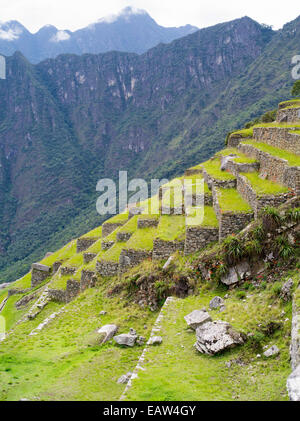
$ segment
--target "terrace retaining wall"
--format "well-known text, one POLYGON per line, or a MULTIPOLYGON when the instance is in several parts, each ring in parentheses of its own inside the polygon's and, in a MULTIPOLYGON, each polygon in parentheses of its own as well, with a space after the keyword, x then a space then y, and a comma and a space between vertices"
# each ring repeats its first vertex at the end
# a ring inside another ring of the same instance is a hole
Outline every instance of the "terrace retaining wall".
POLYGON ((286 150, 296 154, 300 155, 300 134, 293 133, 293 128, 269 127, 259 127, 253 129, 253 136, 256 140, 267 143, 272 146, 286 150))
POLYGON ((161 260, 169 258, 169 257, 177 251, 183 251, 184 249, 184 241, 166 241, 159 239, 155 239, 153 245, 153 251, 152 256, 153 260, 161 260))
POLYGON ((289 123, 299 122, 300 120, 300 107, 298 108, 287 108, 279 109, 277 113, 276 121, 279 122, 291 122, 289 123))
POLYGON ((86 250, 94 244, 98 239, 96 238, 79 238, 77 241, 77 253, 80 253, 86 250))
POLYGON ((108 236, 110 234, 115 230, 124 224, 118 223, 104 223, 102 226, 102 237, 104 238, 108 236))
POLYGON ((241 195, 250 205, 254 212, 255 219, 257 218, 260 211, 263 207, 268 206, 272 206, 277 207, 289 199, 289 194, 287 193, 276 195, 266 195, 258 196, 248 180, 242 175, 237 176, 237 190, 241 195))
POLYGON ((119 263, 117 262, 101 260, 96 262, 96 271, 101 275, 106 277, 109 276, 114 276, 118 274, 119 268, 119 263))
POLYGON ((239 149, 244 153, 256 159, 260 162, 260 172, 267 174, 269 179, 273 181, 284 185, 287 187, 292 189, 296 194, 300 194, 300 167, 292 166, 294 167, 289 166, 288 161, 281 158, 276 157, 266 152, 260 150, 251 145, 245 144, 240 144, 239 149))
POLYGON ((219 228, 207 227, 203 227, 191 226, 186 228, 186 236, 184 250, 184 254, 187 255, 199 251, 208 245, 208 244, 218 240, 219 236, 219 228))
POLYGON ((129 268, 134 267, 138 265, 143 261, 147 259, 151 259, 152 255, 152 251, 145 250, 127 249, 123 249, 120 256, 119 263, 119 273, 123 273, 127 271, 129 268))
POLYGON ((223 180, 217 179, 208 174, 204 168, 203 171, 204 180, 207 184, 209 188, 212 188, 212 186, 223 188, 235 188, 236 186, 236 179, 227 180, 223 180))

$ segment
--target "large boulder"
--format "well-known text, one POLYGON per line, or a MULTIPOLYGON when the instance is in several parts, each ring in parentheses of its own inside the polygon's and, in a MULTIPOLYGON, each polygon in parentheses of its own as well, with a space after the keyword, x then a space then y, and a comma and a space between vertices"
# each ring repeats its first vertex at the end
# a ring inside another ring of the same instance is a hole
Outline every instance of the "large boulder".
POLYGON ((103 338, 101 342, 102 343, 104 343, 110 340, 116 333, 118 329, 117 325, 111 324, 110 325, 106 325, 101 327, 98 331, 97 333, 101 335, 103 338))
POLYGON ((300 401, 300 363, 298 366, 287 379, 287 388, 290 400, 293 401, 300 401))
POLYGON ((162 337, 160 336, 155 336, 151 338, 150 337, 149 344, 150 345, 160 345, 162 342, 162 337))
POLYGON ((212 320, 210 316, 207 312, 206 310, 194 310, 193 312, 186 316, 184 318, 187 323, 189 327, 195 330, 200 326, 205 323, 209 322, 212 320))
POLYGON ((229 323, 221 321, 215 321, 206 323, 200 326, 196 330, 196 335, 197 341, 195 344, 196 349, 200 352, 210 355, 213 355, 220 352, 244 343, 243 337, 239 332, 235 331, 229 323))
POLYGON ((119 335, 114 337, 115 342, 119 345, 125 345, 123 346, 133 347, 135 344, 138 337, 137 335, 125 334, 121 334, 119 335))

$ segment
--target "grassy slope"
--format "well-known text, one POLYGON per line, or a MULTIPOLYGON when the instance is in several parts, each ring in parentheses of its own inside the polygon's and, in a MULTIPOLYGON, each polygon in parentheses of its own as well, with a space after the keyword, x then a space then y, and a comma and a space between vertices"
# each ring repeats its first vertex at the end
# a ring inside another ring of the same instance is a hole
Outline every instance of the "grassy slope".
POLYGON ((150 311, 141 309, 134 305, 123 307, 119 299, 109 299, 104 297, 102 288, 88 290, 74 301, 67 305, 64 313, 54 320, 36 336, 28 337, 29 333, 48 316, 63 306, 51 302, 40 315, 33 321, 29 321, 16 327, 14 333, 0 346, 0 372, 1 379, 0 400, 17 400, 21 398, 51 400, 118 400, 125 386, 117 384, 117 379, 122 375, 133 369, 143 348, 138 346, 133 349, 126 349, 120 348, 110 343, 100 347, 95 344, 96 337, 93 332, 102 325, 109 323, 115 323, 120 325, 119 333, 127 333, 130 327, 136 328, 139 333, 144 336, 149 335, 151 325, 155 317, 150 311), (100 318, 98 313, 103 309, 107 311, 107 315, 100 318), (144 330, 144 324, 149 327, 144 330))
MULTIPOLYGON (((259 358, 255 356, 263 350, 259 349, 254 349, 248 344, 214 357, 203 355, 197 352, 193 347, 195 340, 195 333, 188 332, 186 323, 183 317, 195 309, 200 309, 208 306, 209 302, 217 293, 222 296, 224 292, 202 290, 198 296, 194 296, 171 303, 163 320, 161 334, 163 338, 162 346, 152 347, 146 355, 145 371, 140 371, 127 395, 127 400, 196 400, 287 400, 286 385, 286 378, 290 374, 289 353, 289 339, 284 338, 284 334, 289 334, 291 325, 290 321, 285 323, 282 331, 274 334, 271 340, 266 337, 261 345, 269 345, 276 344, 281 350, 279 357, 274 359, 259 358), (246 366, 233 365, 229 370, 224 363, 237 358, 241 358, 246 366)), ((236 297, 234 292, 230 293, 230 297, 226 302, 226 311, 222 313, 215 311, 211 312, 212 320, 225 320, 229 322, 237 329, 246 333, 256 331, 258 323, 264 323, 268 320, 274 320, 281 319, 280 313, 283 309, 282 305, 271 297, 270 290, 261 292, 251 292, 251 296, 247 299, 245 303, 236 297), (265 303, 269 303, 273 307, 268 307, 265 303)), ((287 304, 284 308, 290 319, 291 313, 291 305, 287 304)))

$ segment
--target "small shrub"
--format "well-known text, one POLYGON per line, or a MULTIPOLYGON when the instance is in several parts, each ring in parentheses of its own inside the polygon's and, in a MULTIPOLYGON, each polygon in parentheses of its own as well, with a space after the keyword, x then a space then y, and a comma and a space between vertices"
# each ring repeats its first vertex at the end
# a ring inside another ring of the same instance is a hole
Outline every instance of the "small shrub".
POLYGON ((246 292, 244 291, 237 291, 236 296, 238 299, 242 299, 241 300, 246 298, 246 292))
POLYGON ((279 256, 286 260, 293 256, 294 252, 294 248, 290 244, 287 237, 284 235, 282 235, 277 237, 276 241, 279 254, 279 256))
POLYGON ((267 283, 268 282, 265 281, 261 282, 260 287, 263 291, 264 290, 267 288, 267 283))
POLYGON ((292 96, 296 97, 300 96, 300 80, 297 80, 294 84, 292 88, 292 91, 291 92, 292 96))
POLYGON ((226 259, 229 264, 234 263, 240 260, 244 256, 245 252, 244 246, 240 240, 234 236, 228 236, 224 241, 224 247, 225 255, 226 259))
POLYGON ((281 291, 281 283, 277 282, 272 286, 272 290, 271 290, 274 296, 278 297, 280 295, 281 291))
POLYGON ((267 206, 262 209, 262 217, 263 227, 264 231, 270 232, 275 231, 275 230, 280 224, 282 220, 278 210, 277 208, 267 206))

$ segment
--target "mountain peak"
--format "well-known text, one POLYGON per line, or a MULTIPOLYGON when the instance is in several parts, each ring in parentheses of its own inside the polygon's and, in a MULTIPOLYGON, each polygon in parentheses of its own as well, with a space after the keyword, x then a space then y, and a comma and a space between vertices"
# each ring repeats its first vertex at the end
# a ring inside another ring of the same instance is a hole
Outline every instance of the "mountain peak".
POLYGON ((111 14, 99 19, 97 23, 113 23, 121 19, 129 20, 132 16, 142 15, 149 16, 149 15, 145 10, 136 8, 131 6, 127 6, 119 12, 115 14, 111 14))

